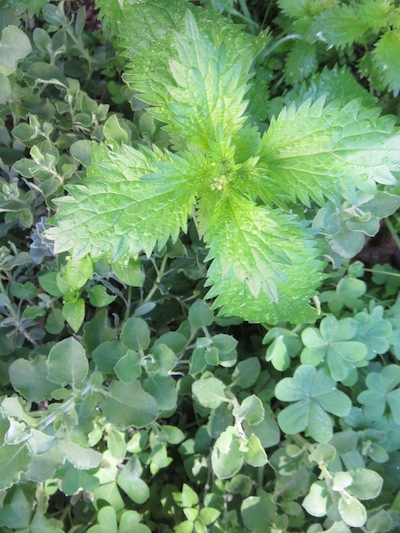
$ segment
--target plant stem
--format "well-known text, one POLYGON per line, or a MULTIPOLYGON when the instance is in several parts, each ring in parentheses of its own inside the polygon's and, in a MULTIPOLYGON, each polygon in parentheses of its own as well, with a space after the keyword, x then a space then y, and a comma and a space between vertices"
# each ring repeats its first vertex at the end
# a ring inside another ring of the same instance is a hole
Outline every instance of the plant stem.
POLYGON ((386 217, 385 222, 385 223, 388 229, 392 236, 392 237, 396 244, 398 249, 400 250, 400 239, 390 219, 386 217))
POLYGON ((163 258, 155 281, 152 287, 147 296, 143 301, 142 304, 148 303, 151 299, 153 295, 156 291, 158 289, 158 285, 161 281, 162 277, 164 273, 168 257, 166 253, 163 258))

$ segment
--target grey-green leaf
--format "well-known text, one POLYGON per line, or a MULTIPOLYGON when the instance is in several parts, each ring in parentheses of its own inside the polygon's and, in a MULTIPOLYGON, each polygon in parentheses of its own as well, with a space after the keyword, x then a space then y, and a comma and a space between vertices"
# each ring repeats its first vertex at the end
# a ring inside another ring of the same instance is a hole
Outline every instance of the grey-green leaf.
POLYGON ((51 381, 62 386, 69 384, 75 387, 81 387, 88 373, 89 367, 85 351, 81 344, 72 336, 59 342, 51 349, 47 362, 48 376, 51 381))
POLYGON ((131 425, 138 428, 147 426, 156 419, 158 412, 158 406, 156 401, 151 395, 144 391, 140 383, 136 381, 130 384, 114 381, 109 385, 109 393, 106 399, 100 405, 108 421, 121 429, 125 429, 131 425))

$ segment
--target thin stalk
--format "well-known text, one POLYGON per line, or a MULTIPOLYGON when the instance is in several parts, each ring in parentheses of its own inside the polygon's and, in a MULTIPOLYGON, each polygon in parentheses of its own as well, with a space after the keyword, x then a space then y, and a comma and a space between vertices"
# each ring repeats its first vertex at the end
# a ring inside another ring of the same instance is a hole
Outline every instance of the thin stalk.
POLYGON ((147 296, 142 303, 143 304, 148 303, 151 299, 154 293, 157 291, 159 283, 160 283, 165 270, 166 265, 168 257, 165 253, 163 258, 155 281, 152 287, 147 296))
POLYGON ((279 39, 273 43, 270 47, 265 50, 264 51, 262 55, 263 58, 269 55, 277 48, 286 41, 296 39, 301 40, 304 38, 299 34, 289 34, 279 39))
POLYGON ((392 236, 392 237, 396 244, 399 250, 400 250, 400 239, 397 232, 394 227, 390 219, 388 217, 386 220, 385 218, 385 223, 388 229, 392 236))

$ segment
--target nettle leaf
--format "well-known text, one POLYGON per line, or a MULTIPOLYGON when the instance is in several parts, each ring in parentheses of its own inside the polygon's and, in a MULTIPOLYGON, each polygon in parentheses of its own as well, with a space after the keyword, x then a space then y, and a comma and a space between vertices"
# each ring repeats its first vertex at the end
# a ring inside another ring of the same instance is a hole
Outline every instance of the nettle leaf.
POLYGON ((282 430, 288 434, 294 434, 306 430, 317 442, 327 442, 333 437, 332 420, 327 413, 342 417, 348 415, 352 405, 350 399, 342 392, 336 389, 336 383, 329 375, 326 369, 321 369, 317 372, 314 367, 307 365, 302 365, 295 372, 293 378, 283 378, 277 385, 275 389, 275 395, 278 400, 290 402, 295 402, 290 406, 285 408, 278 414, 278 422, 282 430))
POLYGON ((301 353, 301 363, 317 366, 322 362, 326 362, 328 366, 330 374, 335 381, 342 381, 348 378, 353 368, 366 365, 367 348, 364 343, 352 340, 355 336, 357 332, 357 322, 351 318, 346 318, 338 321, 332 314, 324 318, 321 322, 319 329, 313 327, 307 328, 302 332, 301 337, 305 347, 301 353))
POLYGON ((397 96, 400 91, 400 57, 398 53, 400 45, 400 31, 394 30, 385 33, 379 40, 376 45, 373 55, 373 63, 378 72, 380 78, 385 86, 397 96))
MULTIPOLYGON (((199 122, 204 118, 204 125, 209 124, 225 116, 240 123, 240 113, 234 118, 237 102, 242 110, 239 95, 245 85, 246 79, 246 72, 256 52, 256 40, 251 36, 246 34, 224 17, 219 16, 211 10, 197 9, 189 2, 181 0, 152 0, 145 3, 134 4, 126 13, 125 21, 120 27, 122 46, 126 48, 128 58, 134 50, 136 57, 131 71, 124 76, 131 87, 142 92, 139 98, 158 108, 150 111, 174 128, 175 118, 176 114, 171 103, 182 104, 184 121, 191 122, 189 114, 191 108, 202 113, 199 122), (204 113, 203 105, 207 103, 216 104, 215 110, 204 113), (226 98, 226 113, 217 101, 221 102, 226 98), (165 56, 172 60, 172 65, 165 61, 165 56), (227 94, 220 93, 224 86, 227 94), (192 103, 190 89, 194 91, 192 103), (174 92, 177 87, 183 89, 174 92), (237 93, 236 87, 241 87, 237 93)), ((201 125, 197 124, 195 130, 201 125)))
POLYGON ((296 108, 293 104, 283 110, 277 118, 272 120, 269 128, 262 139, 258 154, 260 158, 259 164, 264 170, 264 174, 259 178, 261 195, 267 200, 273 195, 277 203, 283 195, 294 200, 298 199, 308 206, 311 198, 322 206, 327 198, 336 202, 344 194, 350 195, 354 187, 367 192, 376 193, 376 187, 374 182, 390 184, 396 183, 392 172, 400 169, 400 134, 393 133, 394 123, 392 118, 387 116, 379 118, 379 108, 364 109, 358 100, 354 100, 343 107, 336 101, 324 106, 324 97, 315 102, 307 101, 296 108))
POLYGON ((370 372, 366 378, 366 385, 368 389, 361 392, 358 396, 358 400, 363 406, 364 415, 373 420, 378 420, 384 415, 387 404, 396 423, 400 426, 400 387, 397 386, 400 384, 400 367, 396 365, 389 365, 382 369, 380 373, 376 372, 370 372))
MULTIPOLYGON (((258 131, 245 116, 250 66, 266 39, 253 38, 236 25, 212 11, 196 7, 186 0, 150 0, 126 4, 123 10, 112 6, 125 55, 135 59, 126 79, 131 88, 142 93, 140 98, 152 106, 148 112, 156 116, 170 132, 171 145, 180 155, 163 152, 156 147, 135 149, 123 145, 110 152, 104 145, 93 146, 92 163, 82 184, 67 186, 70 195, 59 200, 60 210, 53 219, 57 227, 49 229, 46 235, 54 240, 56 253, 72 250, 74 257, 107 258, 111 263, 162 248, 170 238, 175 242, 181 230, 186 231, 188 217, 194 213, 196 226, 210 248, 208 260, 213 260, 208 272, 208 285, 213 285, 208 294, 222 315, 238 315, 253 322, 314 322, 317 312, 309 304, 323 278, 323 266, 314 231, 309 230, 295 217, 272 208, 274 204, 287 209, 290 202, 298 199, 308 206, 312 199, 323 206, 327 198, 338 205, 344 196, 349 197, 355 188, 374 196, 377 191, 376 183, 395 184, 392 171, 400 170, 400 134, 393 134, 394 118, 380 117, 378 109, 364 109, 365 97, 349 102, 343 98, 324 105, 323 97, 313 104, 308 100, 299 107, 289 105, 271 124, 262 140, 258 131), (269 210, 256 202, 269 204, 269 210)), ((76 331, 83 316, 82 311, 78 317, 65 317, 76 331)), ((214 352, 205 363, 217 365, 218 361, 214 352)), ((103 14, 110 1, 100 0, 103 14)), ((68 301, 63 308, 63 316, 73 303, 68 301)), ((314 6, 308 16, 319 11, 314 6)))
POLYGON ((150 255, 156 244, 161 248, 171 236, 174 241, 178 238, 180 229, 186 229, 187 219, 195 202, 196 184, 196 174, 188 161, 177 156, 171 156, 155 148, 153 152, 147 149, 136 150, 127 146, 121 148, 119 153, 109 152, 106 147, 99 145, 93 149, 93 164, 88 170, 87 176, 82 185, 74 185, 67 188, 71 195, 57 200, 61 208, 61 213, 57 214, 53 220, 58 226, 48 230, 47 236, 55 241, 55 252, 73 250, 75 257, 82 257, 89 253, 92 258, 109 257, 114 261, 126 254, 136 255, 143 250, 150 255))
POLYGON ((299 83, 309 76, 312 72, 316 70, 318 66, 316 46, 305 41, 298 41, 293 47, 286 58, 285 67, 285 77, 288 83, 299 83))
POLYGON ((316 314, 315 310, 308 305, 308 300, 316 294, 316 289, 324 276, 321 272, 322 262, 317 259, 318 253, 315 241, 309 238, 309 234, 296 220, 277 211, 268 211, 247 200, 231 195, 220 200, 216 206, 208 226, 205 230, 205 238, 211 249, 206 259, 213 261, 209 269, 207 285, 212 285, 207 297, 217 297, 213 307, 220 307, 224 314, 238 314, 249 321, 259 321, 264 315, 266 320, 276 322, 280 320, 303 321, 312 321, 316 314), (306 260, 309 269, 306 276, 303 266, 306 260))
POLYGON ((232 64, 232 58, 227 57, 227 48, 223 44, 216 46, 207 37, 200 34, 198 27, 193 16, 188 12, 185 18, 185 35, 175 34, 175 40, 179 59, 171 61, 169 67, 175 82, 176 86, 167 87, 170 97, 169 108, 172 112, 170 117, 163 112, 163 120, 168 119, 168 129, 180 131, 180 136, 205 150, 209 148, 212 142, 226 137, 235 134, 246 120, 243 115, 247 105, 243 100, 247 87, 245 83, 248 77, 240 61, 232 64))
POLYGON ((366 29, 364 24, 360 19, 356 10, 352 5, 341 4, 319 14, 312 22, 310 30, 315 37, 329 46, 344 47, 362 39, 366 29))
POLYGON ((358 83, 347 66, 339 68, 337 64, 330 70, 327 66, 320 72, 314 74, 303 84, 295 86, 285 97, 285 101, 290 102, 297 102, 299 105, 309 99, 316 102, 320 97, 325 97, 325 105, 338 100, 344 105, 356 99, 361 99, 363 107, 370 107, 376 105, 377 99, 366 89, 358 83))

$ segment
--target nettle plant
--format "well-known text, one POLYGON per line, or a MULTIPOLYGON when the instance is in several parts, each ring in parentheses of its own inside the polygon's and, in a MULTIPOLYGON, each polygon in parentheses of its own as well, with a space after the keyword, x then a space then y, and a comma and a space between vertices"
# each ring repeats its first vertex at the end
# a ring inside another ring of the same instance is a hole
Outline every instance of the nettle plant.
MULTIPOLYGON (((317 235, 319 227, 324 234, 324 219, 329 218, 331 236, 342 232, 341 223, 347 224, 344 239, 353 234, 371 234, 378 230, 377 217, 388 215, 396 209, 399 200, 380 188, 397 184, 392 171, 400 170, 400 137, 390 116, 379 117, 379 107, 363 106, 364 91, 351 79, 349 95, 335 87, 335 71, 321 85, 326 91, 303 92, 303 97, 284 108, 262 135, 252 119, 252 107, 246 99, 257 71, 253 65, 258 54, 268 55, 269 36, 262 33, 256 39, 225 18, 183 0, 150 1, 123 5, 117 2, 101 0, 98 4, 112 29, 118 26, 118 36, 123 55, 129 58, 125 81, 149 107, 149 112, 163 124, 170 137, 170 150, 149 146, 134 147, 121 143, 110 150, 102 143, 92 145, 92 162, 82 183, 65 187, 70 195, 56 201, 60 208, 45 236, 55 241, 55 252, 72 252, 75 264, 89 256, 94 260, 106 257, 111 263, 124 264, 143 251, 149 256, 154 249, 161 250, 170 238, 175 242, 191 216, 208 249, 207 298, 214 298, 213 306, 225 315, 241 317, 249 321, 275 323, 281 321, 314 322, 318 308, 310 305, 324 277, 324 240, 317 235), (313 228, 310 224, 319 206, 326 209, 329 201, 331 211, 320 214, 313 228)), ((355 254, 363 238, 350 250, 355 254)))
MULTIPOLYGON (((126 79, 132 89, 107 84, 120 115, 110 114, 106 104, 97 102, 96 72, 78 69, 71 78, 71 61, 87 42, 82 7, 72 22, 64 13, 64 2, 42 8, 43 28, 34 29, 32 51, 26 58, 16 54, 7 77, 12 90, 2 108, 8 124, 0 127, 3 190, 0 209, 9 214, 1 228, 0 360, 0 527, 2 531, 202 533, 367 532, 399 531, 400 525, 399 477, 400 445, 400 324, 399 275, 390 265, 373 267, 369 280, 361 263, 343 264, 325 280, 319 299, 321 318, 309 304, 324 277, 323 253, 336 263, 353 254, 399 204, 393 172, 398 168, 398 135, 389 116, 380 118, 375 98, 359 86, 346 67, 326 69, 284 95, 287 106, 269 125, 256 125, 262 94, 257 83, 278 43, 263 33, 256 39, 222 17, 183 1, 108 2, 98 1, 112 34, 120 34, 128 67, 126 79), (204 253, 199 233, 208 248, 210 295, 225 314, 237 314, 254 321, 299 321, 294 327, 282 323, 268 331, 237 318, 218 318, 203 299, 204 253), (61 253, 56 255, 43 235, 44 217, 65 182, 71 194, 61 201, 55 228, 49 231, 61 253), (132 122, 124 116, 130 102, 136 113, 132 122), (41 74, 34 84, 23 72, 41 74), (26 187, 34 184, 35 203, 26 187), (187 224, 190 235, 177 238, 187 224)), ((85 49, 86 66, 104 68, 96 50, 85 49)), ((226 7, 246 3, 229 0, 207 4, 226 7)), ((0 41, 10 55, 10 29, 0 41)), ((115 73, 110 65, 107 74, 102 70, 100 87, 115 73)), ((28 5, 39 14, 41 0, 28 5)))
POLYGON ((300 82, 316 71, 318 64, 326 58, 327 48, 339 58, 351 58, 351 62, 357 59, 356 67, 360 76, 379 93, 389 89, 396 96, 400 90, 400 62, 398 51, 400 40, 400 13, 398 5, 392 0, 360 0, 350 3, 332 0, 292 2, 291 0, 277 0, 283 18, 280 23, 286 34, 295 37, 285 62, 285 78, 290 83, 300 82))

